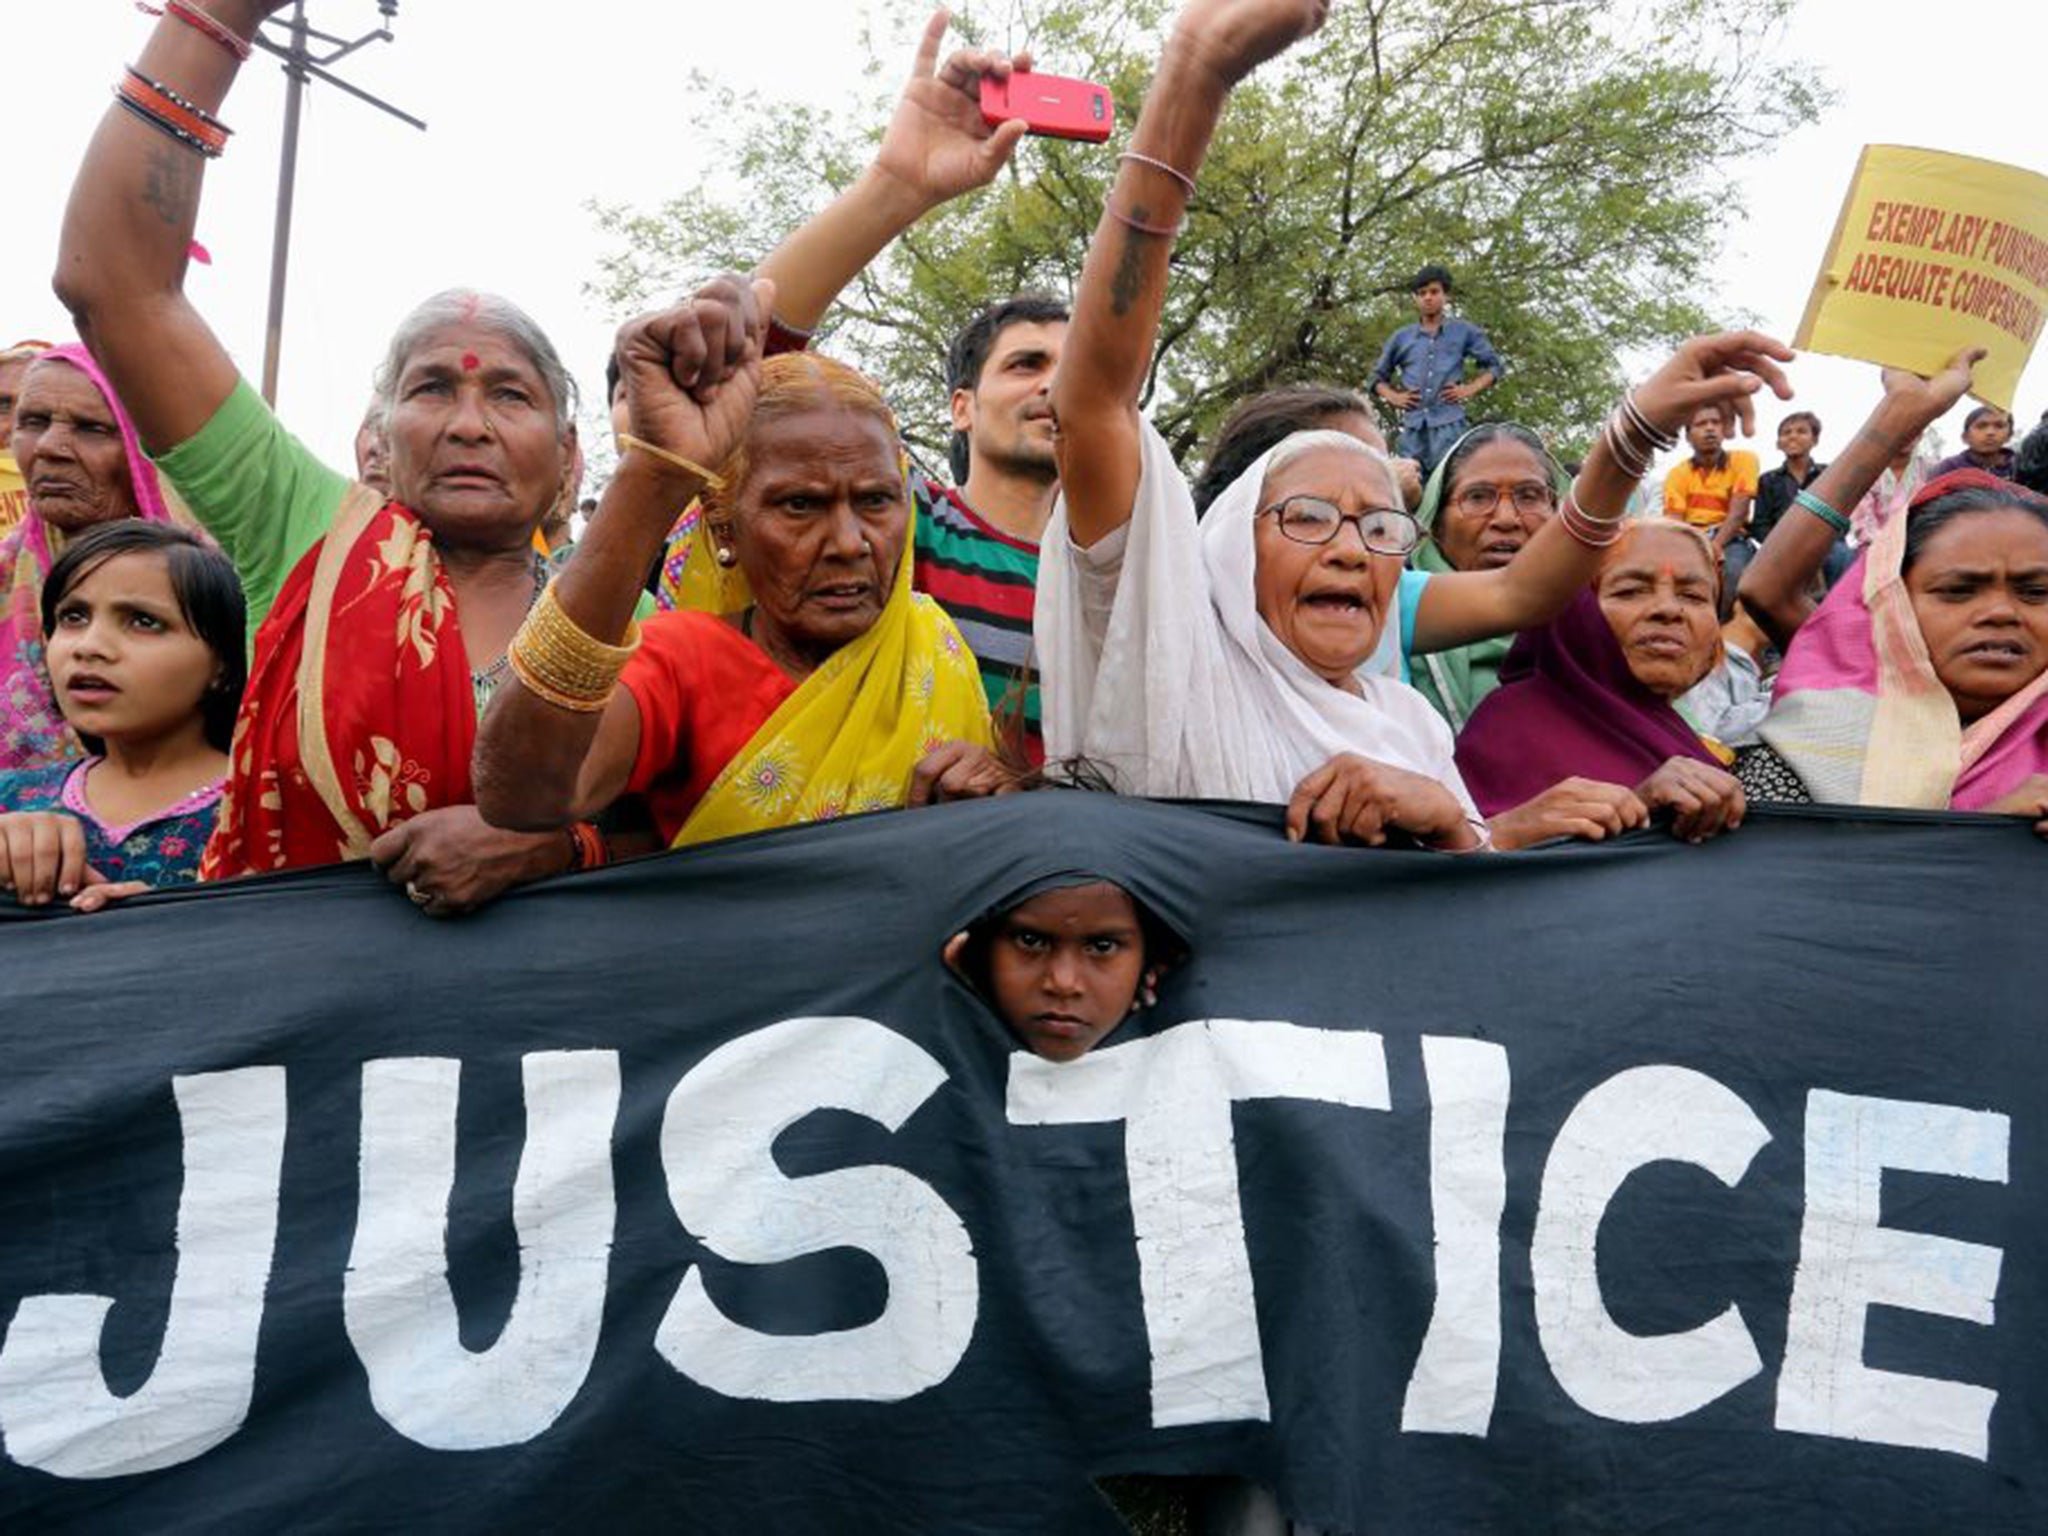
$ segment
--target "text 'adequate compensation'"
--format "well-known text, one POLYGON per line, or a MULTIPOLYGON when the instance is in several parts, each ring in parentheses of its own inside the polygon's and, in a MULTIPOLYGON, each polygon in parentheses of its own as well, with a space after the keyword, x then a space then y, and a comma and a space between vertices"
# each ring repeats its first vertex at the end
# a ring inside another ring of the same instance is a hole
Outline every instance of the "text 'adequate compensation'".
POLYGON ((1984 346, 1989 354, 1976 368, 1974 391, 1980 398, 2009 410, 2020 376, 2048 319, 2048 177, 1990 161, 1910 147, 1874 145, 1864 149, 1794 342, 1797 347, 1933 374, 1963 347, 1984 346))

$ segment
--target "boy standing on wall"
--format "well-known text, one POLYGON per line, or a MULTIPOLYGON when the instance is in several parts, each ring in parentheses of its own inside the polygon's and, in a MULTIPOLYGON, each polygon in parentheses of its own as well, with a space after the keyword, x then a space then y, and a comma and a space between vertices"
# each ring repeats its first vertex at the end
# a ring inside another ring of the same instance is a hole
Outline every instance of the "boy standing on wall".
POLYGON ((1410 284, 1419 319, 1397 331, 1384 348, 1372 375, 1374 395, 1402 412, 1398 454, 1419 461, 1424 478, 1468 427, 1465 403, 1497 381, 1501 362, 1485 334, 1470 322, 1445 312, 1454 286, 1448 269, 1432 263, 1416 273, 1410 284), (1464 372, 1468 357, 1478 371, 1468 379, 1464 372))

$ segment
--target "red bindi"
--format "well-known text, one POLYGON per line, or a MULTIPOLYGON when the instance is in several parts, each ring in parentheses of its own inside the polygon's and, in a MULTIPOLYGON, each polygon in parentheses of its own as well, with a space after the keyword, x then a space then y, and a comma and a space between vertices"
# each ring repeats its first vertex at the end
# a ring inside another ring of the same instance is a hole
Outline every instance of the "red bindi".
POLYGON ((480 360, 474 352, 465 352, 460 359, 461 366, 465 372, 475 372, 480 366, 480 360))

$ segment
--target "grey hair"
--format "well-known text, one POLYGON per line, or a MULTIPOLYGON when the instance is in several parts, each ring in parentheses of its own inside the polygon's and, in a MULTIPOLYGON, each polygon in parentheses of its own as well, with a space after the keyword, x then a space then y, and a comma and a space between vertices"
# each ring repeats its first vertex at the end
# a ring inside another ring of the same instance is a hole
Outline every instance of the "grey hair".
POLYGON ((1288 463, 1318 449, 1339 448, 1355 452, 1371 460, 1384 476, 1392 499, 1390 505, 1403 507, 1404 503, 1389 457, 1351 434, 1331 429, 1312 429, 1292 433, 1272 449, 1266 462, 1259 499, 1264 501, 1266 484, 1288 463))
POLYGON ((414 308, 400 324, 374 377, 375 403, 387 431, 396 400, 397 384, 411 355, 428 335, 449 325, 481 325, 510 341, 535 366, 552 397, 558 432, 567 435, 579 403, 579 390, 551 340, 531 315, 503 296, 462 289, 449 289, 433 295, 414 308))

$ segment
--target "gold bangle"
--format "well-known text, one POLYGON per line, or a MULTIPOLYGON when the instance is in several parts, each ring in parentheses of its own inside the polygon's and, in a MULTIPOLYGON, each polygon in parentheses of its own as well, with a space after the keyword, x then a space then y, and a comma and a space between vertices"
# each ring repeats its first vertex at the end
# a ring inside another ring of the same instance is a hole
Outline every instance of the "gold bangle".
POLYGON ((622 433, 616 436, 615 442, 621 453, 636 449, 694 475, 715 490, 724 490, 728 483, 722 476, 686 458, 633 435, 622 433))
POLYGON ((522 662, 517 652, 508 650, 507 657, 509 669, 526 689, 547 703, 574 713, 593 714, 601 712, 608 706, 616 688, 616 684, 606 690, 602 698, 583 699, 558 692, 532 673, 522 662))
POLYGON ((565 613, 556 596, 556 582, 551 580, 507 648, 507 662, 522 683, 538 696, 562 708, 590 713, 603 708, 615 690, 620 675, 637 648, 640 638, 638 623, 630 621, 621 645, 609 645, 588 634, 565 613))

